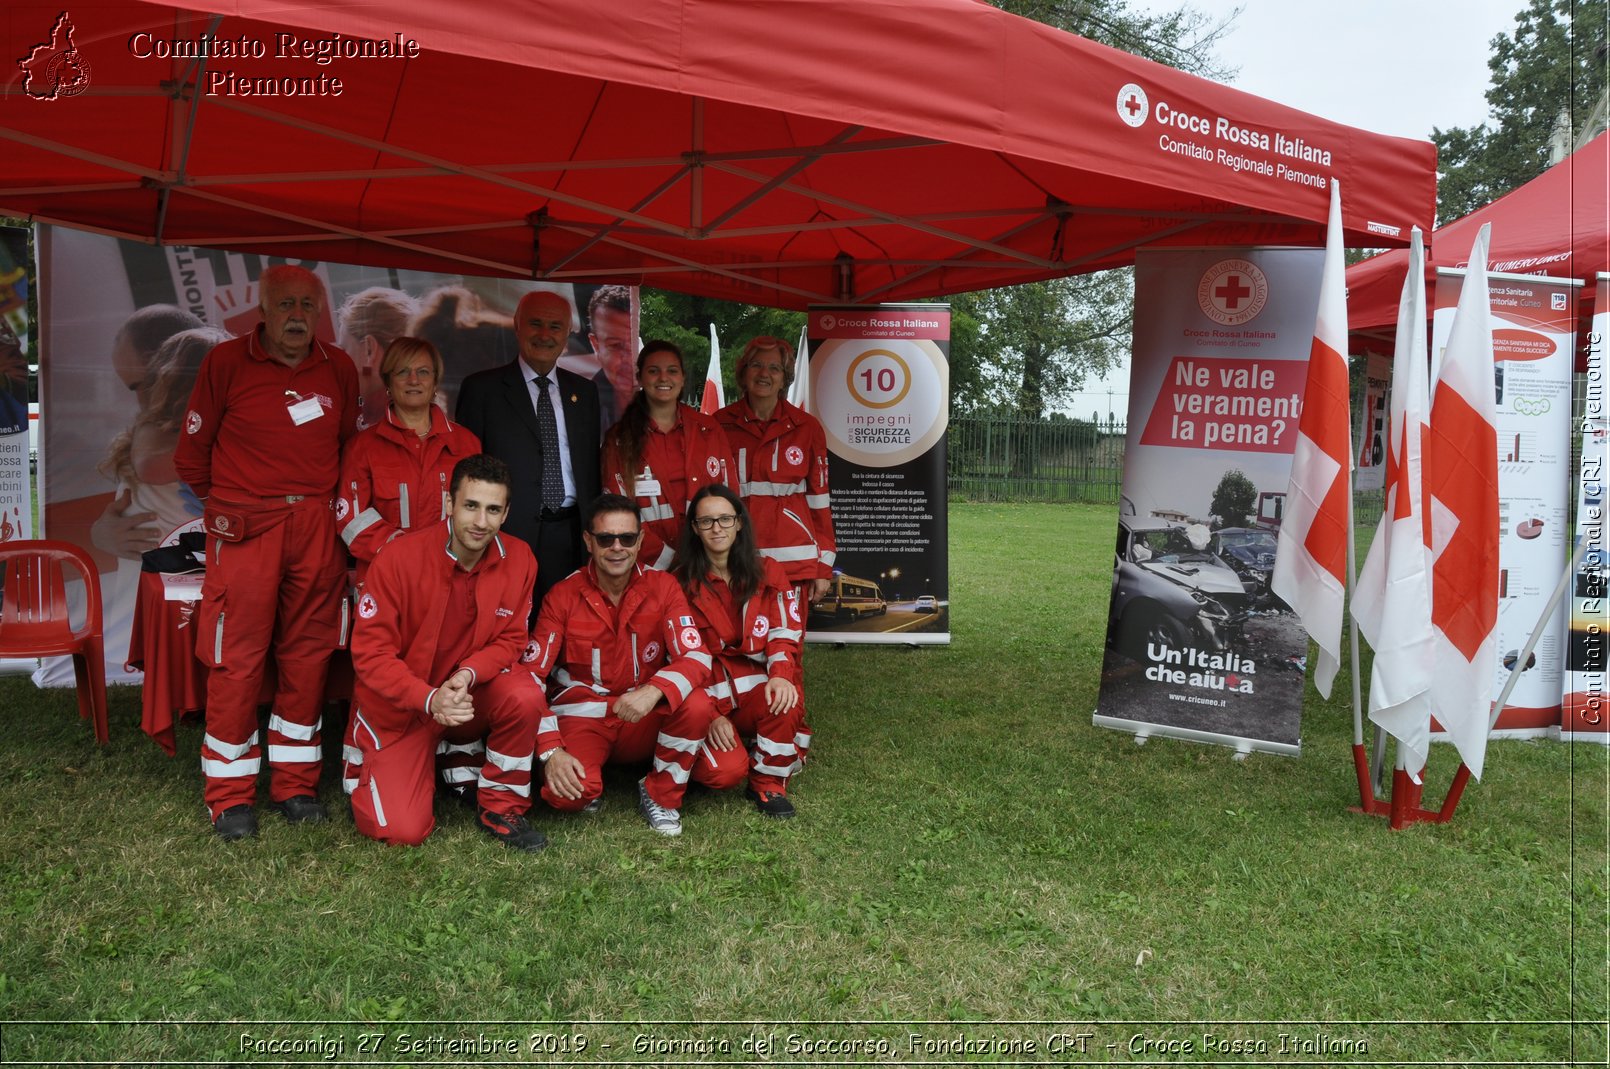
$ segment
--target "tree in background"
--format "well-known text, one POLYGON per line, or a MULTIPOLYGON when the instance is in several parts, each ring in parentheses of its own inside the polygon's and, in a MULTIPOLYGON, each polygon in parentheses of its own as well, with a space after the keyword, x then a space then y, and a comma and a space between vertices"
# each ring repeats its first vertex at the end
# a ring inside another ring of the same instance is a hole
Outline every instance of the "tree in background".
POLYGON ((683 351, 688 394, 696 402, 702 391, 710 354, 709 325, 714 322, 722 350, 723 392, 729 403, 737 399, 734 375, 736 361, 746 343, 754 337, 771 335, 796 344, 806 313, 645 288, 640 291, 639 335, 643 340, 664 339, 674 343, 683 351))
POLYGON ((1607 84, 1607 0, 1530 0, 1516 18, 1514 32, 1493 37, 1489 62, 1492 82, 1486 94, 1492 120, 1477 127, 1434 129, 1430 137, 1439 150, 1438 221, 1441 225, 1475 211, 1541 174, 1551 163, 1551 143, 1559 136, 1572 143, 1582 134, 1581 125, 1601 107, 1607 84))
POLYGON ((1214 492, 1210 504, 1210 513, 1219 518, 1221 527, 1243 527, 1256 504, 1258 490, 1254 484, 1241 470, 1231 469, 1224 474, 1214 492))

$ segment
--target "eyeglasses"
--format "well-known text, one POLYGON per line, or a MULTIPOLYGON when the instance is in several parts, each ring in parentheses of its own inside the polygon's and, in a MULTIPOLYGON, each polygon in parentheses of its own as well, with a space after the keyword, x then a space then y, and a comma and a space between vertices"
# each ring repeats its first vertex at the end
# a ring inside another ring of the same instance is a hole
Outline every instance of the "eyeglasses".
POLYGON ((589 535, 596 544, 603 548, 613 547, 617 543, 626 548, 630 548, 636 544, 642 532, 619 533, 593 532, 589 531, 589 535))
POLYGON ((701 531, 708 531, 718 525, 724 530, 732 528, 738 520, 736 514, 724 514, 716 516, 697 517, 692 521, 695 528, 701 531))

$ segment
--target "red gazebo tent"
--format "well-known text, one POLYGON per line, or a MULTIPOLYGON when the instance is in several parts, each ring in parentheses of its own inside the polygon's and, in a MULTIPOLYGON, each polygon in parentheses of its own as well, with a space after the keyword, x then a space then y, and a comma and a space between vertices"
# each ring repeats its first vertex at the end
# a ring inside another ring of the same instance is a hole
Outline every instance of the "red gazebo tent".
POLYGON ((63 8, 22 0, 0 14, 9 68, 0 109, 0 211, 141 240, 331 261, 571 281, 625 281, 791 308, 821 301, 911 300, 1127 264, 1139 244, 1321 244, 1331 176, 1343 182, 1346 237, 1351 246, 1395 246, 1433 218, 1435 147, 1343 126, 1014 17, 974 0, 624 0, 611 6, 567 0, 319 4, 273 0, 103 1, 63 8))
MULTIPOLYGON (((1610 133, 1604 133, 1530 182, 1482 208, 1435 231, 1426 260, 1428 282, 1433 281, 1438 267, 1464 268, 1475 236, 1484 223, 1493 223, 1488 269, 1497 272, 1544 275, 1585 281, 1580 294, 1580 312, 1584 322, 1591 314, 1594 278, 1610 266, 1610 133)), ((1400 293, 1409 256, 1405 251, 1393 251, 1359 262, 1347 271, 1349 321, 1355 351, 1391 352, 1400 293)))

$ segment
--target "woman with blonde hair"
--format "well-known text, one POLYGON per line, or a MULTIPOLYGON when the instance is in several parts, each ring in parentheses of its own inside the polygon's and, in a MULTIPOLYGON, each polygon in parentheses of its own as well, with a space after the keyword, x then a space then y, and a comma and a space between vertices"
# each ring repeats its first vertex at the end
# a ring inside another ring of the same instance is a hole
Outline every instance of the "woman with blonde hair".
POLYGON ((739 489, 752 518, 755 538, 762 555, 779 562, 807 605, 823 597, 830 585, 836 549, 829 494, 828 455, 824 430, 817 419, 787 401, 784 395, 794 377, 795 359, 792 345, 773 336, 751 339, 736 364, 736 381, 744 396, 716 414, 737 456, 739 489))
POLYGON ((382 419, 350 440, 345 449, 337 506, 337 527, 356 561, 360 583, 379 548, 404 531, 435 523, 447 515, 448 486, 452 469, 460 459, 480 452, 480 441, 471 431, 450 421, 434 400, 444 371, 441 355, 429 341, 404 335, 391 341, 379 364, 379 378, 389 402, 382 419))

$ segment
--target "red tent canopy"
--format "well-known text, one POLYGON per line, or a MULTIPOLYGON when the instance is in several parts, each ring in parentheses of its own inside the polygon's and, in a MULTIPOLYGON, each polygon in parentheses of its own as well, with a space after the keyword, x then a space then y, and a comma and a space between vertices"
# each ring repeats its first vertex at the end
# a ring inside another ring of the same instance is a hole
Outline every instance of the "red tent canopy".
POLYGON ((1 15, 10 70, 0 114, 6 161, 0 180, 0 211, 146 240, 377 265, 576 281, 626 281, 780 306, 927 297, 1128 264, 1138 244, 1321 244, 1330 177, 1341 180, 1349 245, 1395 246, 1434 212, 1434 146, 1338 125, 965 0, 620 0, 616 3, 405 0, 328 4, 275 0, 189 0, 185 8, 141 0, 104 0, 70 7, 12 0, 1 15))
MULTIPOLYGON (((1476 235, 1483 223, 1493 223, 1488 268, 1492 271, 1585 280, 1580 296, 1585 317, 1590 311, 1596 274, 1610 270, 1610 133, 1606 132, 1530 182, 1476 211, 1435 231, 1427 258, 1427 279, 1434 280, 1437 267, 1464 268, 1476 235)), ((1355 351, 1390 352, 1408 254, 1395 250, 1355 264, 1347 273, 1349 320, 1355 351)))

